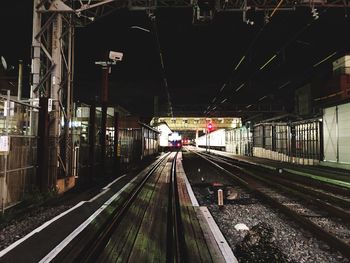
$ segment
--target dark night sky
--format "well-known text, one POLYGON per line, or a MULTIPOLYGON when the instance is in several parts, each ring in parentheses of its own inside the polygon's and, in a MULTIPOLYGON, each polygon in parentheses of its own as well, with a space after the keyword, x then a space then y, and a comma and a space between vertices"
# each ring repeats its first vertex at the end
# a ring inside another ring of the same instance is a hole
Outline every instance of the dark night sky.
MULTIPOLYGON (((337 50, 336 58, 349 51, 350 36, 349 31, 350 19, 345 16, 345 9, 319 10, 320 18, 314 22, 309 8, 298 8, 292 12, 277 12, 268 24, 264 26, 262 13, 248 14, 255 22, 253 27, 242 22, 242 13, 218 13, 209 25, 192 26, 192 9, 163 9, 156 12, 159 41, 164 56, 165 68, 172 103, 175 109, 185 105, 182 109, 194 108, 202 113, 215 97, 217 102, 227 99, 224 104, 219 103, 217 109, 225 110, 236 104, 256 104, 262 96, 268 96, 260 103, 292 104, 291 96, 294 89, 313 77, 321 77, 331 73, 331 59, 315 69, 311 66, 337 50), (258 70, 273 54, 279 54, 264 70, 258 70), (244 54, 246 58, 237 71, 233 70, 244 54), (293 82, 284 89, 279 91, 278 87, 289 80, 293 82), (228 85, 223 91, 219 92, 225 81, 228 85), (242 83, 246 84, 238 92, 234 92, 242 83)), ((85 28, 78 28, 76 32, 75 99, 88 101, 94 99, 101 82, 101 70, 94 62, 101 59, 104 52, 111 50, 124 52, 123 61, 113 68, 110 77, 110 101, 120 104, 136 114, 153 115, 153 96, 158 95, 163 102, 166 94, 162 82, 159 55, 154 34, 129 28, 133 25, 151 28, 150 20, 144 12, 130 12, 126 10, 119 10, 110 15, 85 28)), ((23 59, 30 65, 31 22, 32 14, 31 1, 8 1, 1 8, 0 24, 2 33, 0 55, 6 56, 9 62, 15 65, 18 59, 23 59)))

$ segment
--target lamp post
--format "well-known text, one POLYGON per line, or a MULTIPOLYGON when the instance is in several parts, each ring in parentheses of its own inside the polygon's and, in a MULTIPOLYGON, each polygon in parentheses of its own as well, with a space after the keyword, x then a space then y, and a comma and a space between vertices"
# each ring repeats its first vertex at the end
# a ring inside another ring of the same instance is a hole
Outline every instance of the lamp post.
POLYGON ((109 75, 111 71, 111 67, 117 63, 117 62, 122 61, 123 55, 123 53, 119 52, 111 51, 110 50, 108 59, 104 61, 96 61, 95 63, 96 65, 100 65, 102 68, 102 85, 100 97, 101 107, 102 116, 101 117, 101 135, 100 139, 101 149, 101 161, 102 169, 104 169, 105 168, 104 161, 106 154, 106 131, 107 117, 108 95, 108 75, 109 75))

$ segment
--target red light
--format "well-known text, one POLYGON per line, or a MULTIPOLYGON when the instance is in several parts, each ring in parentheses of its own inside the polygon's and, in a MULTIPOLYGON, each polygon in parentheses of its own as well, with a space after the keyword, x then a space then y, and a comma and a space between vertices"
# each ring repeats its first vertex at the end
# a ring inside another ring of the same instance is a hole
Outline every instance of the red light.
POLYGON ((211 131, 213 128, 212 123, 208 123, 207 126, 208 131, 211 131))
POLYGON ((177 143, 177 146, 180 147, 180 143, 177 143))

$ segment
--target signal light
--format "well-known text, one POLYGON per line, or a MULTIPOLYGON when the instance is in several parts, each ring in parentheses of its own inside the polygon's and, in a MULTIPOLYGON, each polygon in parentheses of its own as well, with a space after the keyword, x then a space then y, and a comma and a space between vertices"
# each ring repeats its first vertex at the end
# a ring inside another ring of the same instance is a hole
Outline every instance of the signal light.
POLYGON ((207 125, 207 129, 209 132, 212 131, 213 127, 212 123, 210 121, 207 125))

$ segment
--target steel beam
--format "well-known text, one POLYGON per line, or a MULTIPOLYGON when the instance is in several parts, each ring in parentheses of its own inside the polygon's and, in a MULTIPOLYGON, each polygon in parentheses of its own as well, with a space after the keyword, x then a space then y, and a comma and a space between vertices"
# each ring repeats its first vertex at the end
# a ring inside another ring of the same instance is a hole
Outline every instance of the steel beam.
MULTIPOLYGON (((48 167, 46 173, 49 177, 48 178, 47 190, 54 189, 58 177, 67 177, 72 175, 72 151, 71 132, 69 126, 71 122, 73 81, 74 33, 74 29, 72 8, 58 0, 52 1, 46 1, 34 0, 33 20, 32 59, 32 74, 31 93, 30 95, 32 104, 36 104, 39 97, 43 97, 50 98, 51 103, 49 115, 49 154, 48 167)), ((31 119, 31 127, 36 127, 38 120, 33 117, 31 119)))

